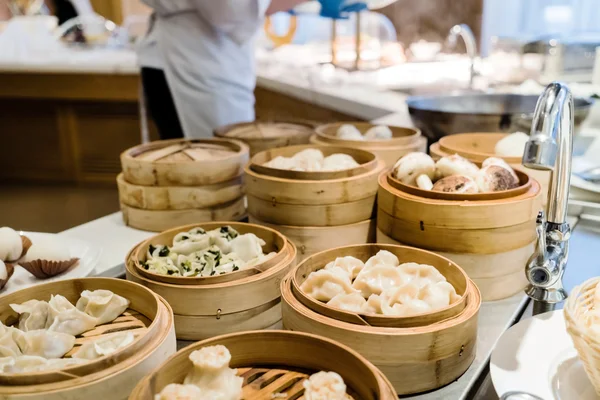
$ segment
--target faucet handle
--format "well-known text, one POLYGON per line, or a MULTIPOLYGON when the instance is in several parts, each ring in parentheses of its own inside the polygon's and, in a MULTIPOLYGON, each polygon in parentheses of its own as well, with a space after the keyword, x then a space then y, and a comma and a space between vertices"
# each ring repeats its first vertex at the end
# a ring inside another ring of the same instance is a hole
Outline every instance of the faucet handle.
POLYGON ((547 224, 545 214, 543 210, 538 212, 536 220, 537 247, 536 249, 537 259, 539 265, 544 265, 546 258, 546 228, 547 224))

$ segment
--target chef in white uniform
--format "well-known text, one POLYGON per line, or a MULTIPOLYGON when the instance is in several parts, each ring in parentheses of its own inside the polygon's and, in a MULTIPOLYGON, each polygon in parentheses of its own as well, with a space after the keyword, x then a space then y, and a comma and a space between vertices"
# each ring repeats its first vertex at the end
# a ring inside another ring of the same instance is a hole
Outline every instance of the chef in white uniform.
POLYGON ((142 0, 154 9, 152 28, 138 49, 144 85, 149 110, 158 126, 162 138, 182 136, 196 138, 211 137, 214 128, 228 124, 254 120, 254 90, 256 81, 253 38, 262 25, 264 16, 274 12, 288 10, 305 0, 142 0), (159 80, 161 69, 166 77, 166 86, 159 91, 149 87, 159 80), (169 93, 175 106, 169 104, 169 93), (155 73, 148 80, 148 72, 155 73), (180 128, 175 120, 179 120, 180 128))

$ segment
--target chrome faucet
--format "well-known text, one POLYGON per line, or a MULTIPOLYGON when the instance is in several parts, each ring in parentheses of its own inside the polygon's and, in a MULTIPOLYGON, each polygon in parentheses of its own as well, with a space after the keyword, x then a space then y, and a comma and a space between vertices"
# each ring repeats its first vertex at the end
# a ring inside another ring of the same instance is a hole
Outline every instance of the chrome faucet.
POLYGON ((473 89, 473 84, 475 73, 475 59, 477 55, 477 47, 475 38, 473 33, 469 26, 465 24, 459 24, 453 26, 450 30, 448 38, 448 41, 451 46, 456 46, 457 40, 459 36, 462 38, 465 44, 467 54, 470 59, 470 69, 469 88, 473 89))
POLYGON ((570 229, 566 219, 567 215, 571 168, 574 120, 573 119, 573 97, 568 87, 561 83, 555 82, 548 85, 538 100, 533 119, 530 136, 525 148, 522 163, 528 168, 551 171, 551 176, 547 202, 547 213, 539 212, 536 223, 537 241, 536 250, 527 263, 526 273, 529 283, 525 291, 528 296, 534 300, 534 315, 553 310, 557 304, 566 299, 567 294, 563 287, 562 280, 568 257, 570 229))

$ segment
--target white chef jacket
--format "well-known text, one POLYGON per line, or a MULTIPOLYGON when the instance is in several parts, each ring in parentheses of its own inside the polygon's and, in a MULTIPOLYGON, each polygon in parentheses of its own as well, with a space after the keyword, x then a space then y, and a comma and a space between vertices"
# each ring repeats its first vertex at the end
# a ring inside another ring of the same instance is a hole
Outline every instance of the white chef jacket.
POLYGON ((262 24, 263 18, 271 0, 142 0, 154 9, 156 19, 153 28, 138 49, 141 66, 163 68, 186 137, 211 137, 214 129, 227 124, 254 120, 254 89, 256 81, 254 55, 254 36, 262 24))

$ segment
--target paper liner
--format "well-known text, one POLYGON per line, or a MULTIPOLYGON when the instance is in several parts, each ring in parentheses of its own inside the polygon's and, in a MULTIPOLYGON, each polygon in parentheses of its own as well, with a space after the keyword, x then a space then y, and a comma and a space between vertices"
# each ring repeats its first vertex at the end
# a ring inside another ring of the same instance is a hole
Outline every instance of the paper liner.
POLYGON ((73 258, 66 261, 33 260, 28 262, 21 262, 20 265, 37 278, 40 279, 46 279, 60 274, 66 271, 75 264, 79 261, 79 258, 73 258))
POLYGON ((5 265, 7 272, 7 278, 5 279, 0 279, 0 289, 2 289, 6 284, 13 274, 14 272, 14 265, 10 263, 5 263, 5 265))
POLYGON ((20 235, 20 236, 22 243, 23 250, 22 251, 20 258, 23 258, 26 254, 29 249, 32 245, 32 241, 26 236, 24 235, 20 235))

